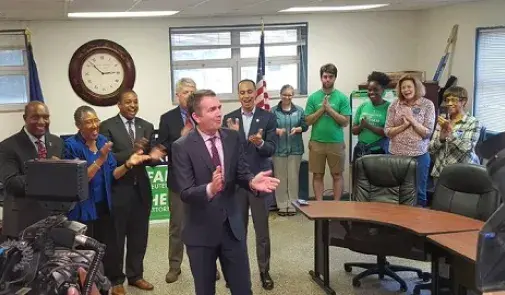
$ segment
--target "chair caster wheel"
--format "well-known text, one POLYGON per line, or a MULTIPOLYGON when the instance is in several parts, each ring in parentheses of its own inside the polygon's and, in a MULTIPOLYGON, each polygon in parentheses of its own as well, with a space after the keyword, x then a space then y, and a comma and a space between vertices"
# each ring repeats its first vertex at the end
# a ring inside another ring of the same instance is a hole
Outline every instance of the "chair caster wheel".
POLYGON ((431 273, 425 272, 423 272, 421 277, 420 277, 423 281, 424 282, 429 282, 431 279, 431 273))
POLYGON ((352 286, 359 288, 361 286, 361 282, 358 280, 353 280, 352 284, 354 285, 352 286))
POLYGON ((344 270, 349 273, 352 272, 352 267, 347 265, 344 265, 344 270))

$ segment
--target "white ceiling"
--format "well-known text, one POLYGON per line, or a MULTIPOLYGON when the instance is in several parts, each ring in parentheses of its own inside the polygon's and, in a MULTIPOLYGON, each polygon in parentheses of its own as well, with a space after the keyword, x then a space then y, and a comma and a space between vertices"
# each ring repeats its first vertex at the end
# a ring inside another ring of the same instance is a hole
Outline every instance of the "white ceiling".
POLYGON ((477 0, 0 0, 0 19, 9 20, 59 20, 66 19, 67 12, 92 12, 107 11, 111 12, 124 11, 177 10, 182 11, 173 17, 231 16, 260 15, 269 15, 276 14, 280 10, 295 6, 328 6, 389 3, 392 5, 376 10, 408 10, 425 9, 445 5, 476 1, 477 0))

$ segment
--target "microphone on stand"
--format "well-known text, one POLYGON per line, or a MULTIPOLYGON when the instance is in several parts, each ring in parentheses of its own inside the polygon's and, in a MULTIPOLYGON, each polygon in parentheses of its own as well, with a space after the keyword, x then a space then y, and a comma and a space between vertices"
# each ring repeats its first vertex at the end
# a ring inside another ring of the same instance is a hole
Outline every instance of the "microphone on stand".
POLYGON ((73 231, 69 229, 65 228, 53 228, 50 232, 50 236, 55 243, 63 247, 74 249, 74 247, 79 245, 88 248, 90 248, 96 252, 90 265, 87 271, 85 282, 83 286, 84 291, 81 295, 87 295, 91 294, 93 284, 97 275, 99 268, 99 264, 102 260, 105 253, 105 245, 100 243, 96 240, 90 237, 81 234, 77 234, 73 231))

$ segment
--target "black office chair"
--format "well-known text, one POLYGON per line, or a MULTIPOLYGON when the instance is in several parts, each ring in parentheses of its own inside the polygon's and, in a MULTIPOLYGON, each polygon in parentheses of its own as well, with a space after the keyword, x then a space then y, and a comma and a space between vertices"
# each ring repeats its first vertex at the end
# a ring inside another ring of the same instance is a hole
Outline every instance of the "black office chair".
MULTIPOLYGON (((456 164, 445 167, 442 171, 436 186, 431 209, 458 214, 468 217, 485 221, 497 210, 501 203, 501 198, 499 192, 494 186, 484 166, 472 164, 456 164)), ((431 288, 431 282, 416 285, 414 289, 414 294, 420 294, 420 290, 426 290, 431 288)))
POLYGON ((0 207, 3 207, 3 203, 5 198, 5 191, 4 186, 2 182, 0 182, 0 207))
MULTIPOLYGON (((378 275, 380 279, 389 276, 399 283, 403 292, 407 290, 407 283, 395 273, 404 271, 415 272, 422 278, 426 276, 421 269, 388 264, 386 256, 412 258, 415 240, 409 238, 400 230, 394 228, 362 222, 352 222, 335 222, 330 225, 330 244, 339 247, 344 247, 356 252, 377 256, 377 263, 345 263, 344 267, 347 272, 351 272, 353 267, 358 267, 367 269, 353 278, 353 286, 357 287, 361 285, 360 279, 372 275, 378 275)), ((356 172, 352 197, 352 201, 371 202, 382 202, 413 206, 416 202, 417 196, 416 175, 417 161, 411 157, 387 155, 367 155, 357 159, 355 166, 356 172)), ((421 251, 414 256, 419 260, 425 260, 421 251)))
MULTIPOLYGON (((479 144, 486 140, 487 134, 487 128, 484 126, 482 126, 480 132, 479 140, 478 140, 477 144, 479 144)), ((483 164, 483 157, 480 155, 478 155, 480 163, 483 164)))

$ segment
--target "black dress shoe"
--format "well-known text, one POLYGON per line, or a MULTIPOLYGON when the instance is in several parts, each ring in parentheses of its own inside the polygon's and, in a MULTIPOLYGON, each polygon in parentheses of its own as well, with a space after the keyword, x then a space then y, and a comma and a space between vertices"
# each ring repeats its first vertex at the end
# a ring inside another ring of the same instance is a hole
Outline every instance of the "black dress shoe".
POLYGON ((274 283, 268 272, 263 272, 265 273, 260 273, 260 278, 262 283, 262 287, 266 290, 272 290, 274 287, 274 283))

